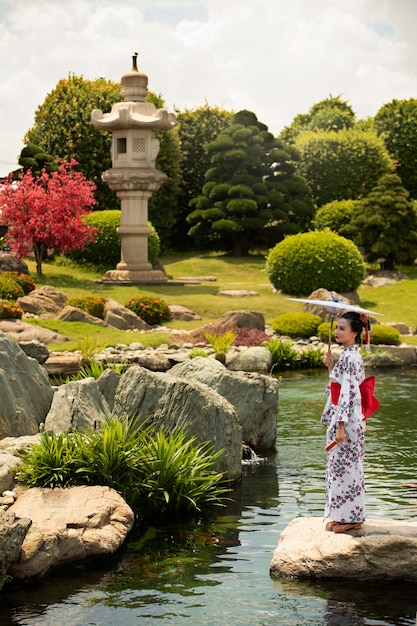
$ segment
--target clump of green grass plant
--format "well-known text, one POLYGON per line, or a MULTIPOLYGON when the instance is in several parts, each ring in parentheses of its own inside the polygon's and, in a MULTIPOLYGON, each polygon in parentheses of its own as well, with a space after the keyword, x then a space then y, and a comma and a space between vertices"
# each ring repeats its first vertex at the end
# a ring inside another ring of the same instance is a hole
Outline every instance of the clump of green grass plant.
POLYGON ((223 451, 215 451, 209 443, 196 445, 195 438, 188 438, 182 430, 176 430, 166 435, 161 431, 154 431, 150 425, 139 424, 137 419, 129 421, 115 418, 106 418, 100 429, 66 434, 43 433, 38 443, 22 453, 22 464, 14 470, 16 480, 30 487, 67 487, 75 485, 106 485, 118 491, 135 512, 139 521, 146 522, 161 520, 184 519, 203 516, 211 506, 221 505, 227 491, 224 475, 212 469, 223 451))
POLYGON ((221 335, 216 335, 218 334, 208 332, 204 332, 204 336, 210 344, 214 351, 215 358, 221 362, 225 363, 227 353, 237 336, 235 332, 231 331, 227 331, 221 335))

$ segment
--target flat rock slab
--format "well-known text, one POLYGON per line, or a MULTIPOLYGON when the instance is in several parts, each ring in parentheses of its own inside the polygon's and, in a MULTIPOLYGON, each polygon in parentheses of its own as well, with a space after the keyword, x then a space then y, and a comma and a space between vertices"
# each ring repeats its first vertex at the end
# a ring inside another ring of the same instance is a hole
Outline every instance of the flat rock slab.
POLYGON ((226 296, 231 297, 242 297, 259 296, 259 293, 255 291, 243 290, 223 290, 218 292, 218 295, 226 296))
POLYGON ((68 337, 54 331, 16 319, 2 319, 0 322, 0 330, 14 339, 18 341, 29 341, 36 340, 44 344, 55 342, 69 341, 68 337))
POLYGON ((32 525, 22 544, 19 561, 12 564, 7 572, 17 579, 26 579, 45 575, 51 568, 90 557, 114 553, 124 541, 134 522, 134 514, 120 495, 113 489, 103 486, 80 486, 68 488, 37 488, 29 489, 21 494, 8 511, 18 518, 30 518, 32 525))
POLYGON ((322 518, 295 518, 281 534, 278 545, 274 552, 270 568, 271 575, 298 578, 333 578, 374 581, 417 581, 417 522, 408 522, 388 520, 367 520, 360 529, 341 534, 326 530, 326 524, 322 518))

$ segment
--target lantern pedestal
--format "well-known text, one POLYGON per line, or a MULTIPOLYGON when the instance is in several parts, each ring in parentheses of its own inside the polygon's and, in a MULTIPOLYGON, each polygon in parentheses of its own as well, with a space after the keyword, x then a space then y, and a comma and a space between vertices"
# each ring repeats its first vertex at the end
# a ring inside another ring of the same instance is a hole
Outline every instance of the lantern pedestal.
POLYGON ((125 101, 114 104, 110 113, 103 114, 102 110, 94 110, 91 115, 92 123, 97 129, 112 132, 112 168, 103 173, 102 179, 111 189, 115 191, 121 202, 121 223, 118 229, 121 239, 121 259, 114 270, 107 271, 102 280, 106 282, 137 284, 168 282, 163 271, 154 269, 148 260, 148 237, 151 230, 148 225, 148 200, 167 178, 164 173, 154 167, 159 149, 159 141, 156 136, 156 131, 171 130, 175 124, 175 116, 164 109, 157 109, 153 104, 146 101, 148 77, 136 69, 137 53, 133 57, 133 69, 121 77, 122 91, 125 101))

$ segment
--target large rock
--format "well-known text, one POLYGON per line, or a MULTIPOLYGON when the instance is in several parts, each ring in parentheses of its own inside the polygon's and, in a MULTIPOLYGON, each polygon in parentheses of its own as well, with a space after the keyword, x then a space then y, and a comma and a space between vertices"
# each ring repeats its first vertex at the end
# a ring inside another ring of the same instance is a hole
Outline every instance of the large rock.
POLYGON ((81 322, 103 327, 106 327, 107 325, 103 320, 90 314, 84 310, 80 308, 69 305, 66 305, 59 313, 56 318, 62 321, 74 322, 81 322))
POLYGON ((60 342, 69 341, 68 337, 57 332, 16 319, 2 319, 0 322, 0 331, 3 332, 19 342, 27 342, 38 341, 43 344, 47 344, 53 342, 60 342))
POLYGON ((9 453, 4 453, 0 452, 0 494, 7 490, 13 489, 15 483, 13 475, 11 469, 21 464, 22 460, 20 458, 9 453))
POLYGON ((26 263, 22 259, 18 259, 13 255, 9 253, 0 253, 0 273, 7 272, 16 272, 20 273, 29 274, 28 267, 26 263))
POLYGON ((205 384, 225 398, 235 407, 242 430, 242 438, 245 443, 256 449, 275 449, 277 429, 278 399, 278 379, 253 373, 243 372, 232 372, 225 368, 218 360, 198 357, 177 365, 170 370, 170 374, 179 377, 205 384))
POLYGON ((236 411, 229 402, 214 390, 196 381, 186 380, 157 372, 152 372, 138 366, 133 366, 121 377, 114 401, 113 415, 123 419, 130 419, 139 415, 142 422, 149 418, 157 427, 169 432, 177 428, 185 430, 189 436, 195 436, 198 442, 210 442, 216 450, 224 448, 224 453, 218 461, 217 470, 225 472, 230 480, 240 479, 241 475, 242 441, 242 431, 236 411))
POLYGON ((31 525, 31 520, 26 517, 17 517, 11 510, 5 511, 0 511, 0 590, 3 586, 5 581, 5 577, 10 564, 18 560, 20 555, 21 547, 27 532, 31 525))
POLYGON ((1 440, 0 441, 0 494, 7 490, 13 489, 15 485, 15 480, 11 469, 22 464, 22 459, 20 455, 31 446, 39 442, 40 435, 39 433, 35 435, 16 437, 7 437, 1 440))
POLYGON ((30 313, 34 314, 47 313, 57 314, 64 306, 67 299, 67 295, 51 286, 46 285, 34 290, 28 294, 22 297, 17 299, 17 303, 25 313, 30 313))
POLYGON ((26 355, 16 342, 5 334, 0 333, 0 388, 1 392, 0 415, 0 439, 9 436, 18 437, 22 435, 29 435, 37 433, 50 408, 53 396, 53 391, 46 372, 38 362, 26 355))
POLYGON ((271 370, 273 364, 271 351, 264 347, 260 346, 252 346, 240 351, 235 351, 227 354, 226 359, 226 365, 229 370, 236 371, 255 372, 267 375, 271 370))
POLYGON ((50 409, 45 420, 45 431, 50 432, 60 433, 63 432, 69 432, 77 430, 89 430, 98 426, 111 412, 109 405, 101 392, 96 380, 92 378, 88 378, 78 381, 72 381, 66 384, 59 386, 55 392, 50 409))
MULTIPOLYGON (((308 297, 308 299, 315 300, 331 300, 332 296, 338 300, 350 304, 359 305, 359 299, 355 291, 348 294, 342 295, 336 292, 331 292, 324 288, 319 288, 311 293, 308 297)), ((330 309, 324 306, 313 304, 309 304, 305 303, 302 311, 320 316, 323 321, 331 321, 334 317, 330 309)))
POLYGON ((213 331, 220 332, 224 330, 230 329, 231 326, 236 326, 242 328, 248 328, 257 329, 263 331, 265 330, 265 320, 263 314, 257 311, 249 310, 237 310, 227 312, 215 321, 207 325, 196 330, 195 332, 199 332, 204 331, 211 332, 213 331))
POLYGON ((38 363, 42 364, 48 359, 49 355, 49 351, 46 345, 37 340, 31 341, 20 341, 19 344, 21 348, 25 353, 28 356, 35 359, 38 363))
POLYGON ((134 523, 134 514, 130 508, 115 490, 104 486, 80 486, 63 489, 59 488, 50 489, 42 488, 30 489, 22 493, 8 511, 19 518, 30 518, 32 525, 22 545, 20 559, 12 564, 8 571, 16 579, 26 579, 45 575, 51 568, 93 556, 112 554, 120 547, 134 523))
POLYGON ((107 325, 112 326, 121 330, 150 330, 150 326, 146 323, 132 311, 111 298, 107 298, 105 303, 104 312, 104 321, 107 325))
POLYGON ((195 312, 184 306, 180 305, 169 305, 170 312, 170 316, 172 320, 178 320, 187 321, 196 320, 200 320, 203 318, 195 312))
POLYGON ((271 573, 280 576, 302 578, 336 578, 372 581, 402 580, 417 582, 417 522, 409 522, 386 520, 367 520, 359 530, 341 534, 326 530, 326 526, 322 518, 295 518, 281 534, 278 545, 274 552, 271 564, 271 573))

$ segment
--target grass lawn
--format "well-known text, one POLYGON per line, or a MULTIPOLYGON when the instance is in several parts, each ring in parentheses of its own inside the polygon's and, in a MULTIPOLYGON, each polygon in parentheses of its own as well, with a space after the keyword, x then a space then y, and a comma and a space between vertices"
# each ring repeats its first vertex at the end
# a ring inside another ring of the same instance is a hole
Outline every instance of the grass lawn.
MULTIPOLYGON (((162 258, 161 261, 169 278, 174 280, 183 277, 199 277, 216 276, 216 282, 202 282, 198 284, 124 286, 97 283, 103 275, 77 266, 62 266, 51 263, 43 263, 43 277, 37 279, 35 264, 33 260, 25 260, 37 286, 50 285, 62 291, 70 297, 89 294, 110 297, 123 304, 135 295, 161 297, 170 305, 174 304, 186 306, 200 315, 203 320, 189 322, 169 321, 167 327, 191 330, 216 319, 229 310, 254 310, 262 312, 267 323, 271 323, 274 318, 281 313, 302 311, 302 304, 285 300, 285 294, 274 294, 265 272, 265 257, 260 255, 243 258, 236 258, 223 255, 209 255, 203 256, 180 255, 162 258), (259 295, 247 297, 234 297, 219 295, 222 290, 241 290, 256 291, 259 295)), ((361 306, 384 314, 381 322, 404 322, 413 328, 417 327, 417 267, 400 268, 408 277, 394 284, 383 287, 361 286, 358 290, 361 306)), ((138 341, 146 345, 156 345, 167 341, 169 334, 159 333, 134 334, 112 329, 104 329, 86 324, 59 322, 55 320, 34 320, 33 322, 71 337, 71 342, 49 345, 49 350, 72 350, 77 348, 77 342, 89 336, 101 346, 138 341)), ((417 336, 403 338, 407 342, 417 345, 417 336)))

